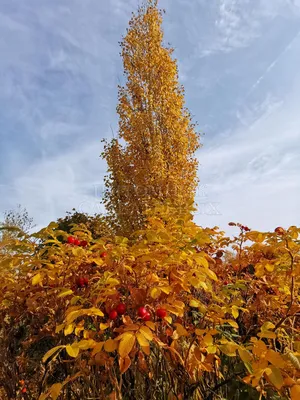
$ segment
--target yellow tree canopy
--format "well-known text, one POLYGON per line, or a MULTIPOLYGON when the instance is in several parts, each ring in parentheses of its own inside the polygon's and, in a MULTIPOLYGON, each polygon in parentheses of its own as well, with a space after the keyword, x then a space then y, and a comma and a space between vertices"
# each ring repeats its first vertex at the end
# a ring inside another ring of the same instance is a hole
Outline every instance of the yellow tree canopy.
POLYGON ((157 1, 148 0, 146 4, 138 9, 137 14, 132 16, 127 33, 121 44, 124 72, 126 79, 126 86, 119 86, 119 102, 117 108, 119 119, 119 138, 105 145, 103 156, 107 161, 109 174, 106 179, 107 190, 104 201, 112 222, 120 233, 127 234, 141 227, 144 220, 144 211, 151 205, 153 200, 170 201, 175 206, 181 207, 193 203, 197 180, 197 161, 194 154, 199 146, 199 137, 191 120, 191 116, 184 103, 184 90, 178 81, 178 70, 176 60, 172 58, 173 49, 163 45, 162 12, 157 7, 157 1))

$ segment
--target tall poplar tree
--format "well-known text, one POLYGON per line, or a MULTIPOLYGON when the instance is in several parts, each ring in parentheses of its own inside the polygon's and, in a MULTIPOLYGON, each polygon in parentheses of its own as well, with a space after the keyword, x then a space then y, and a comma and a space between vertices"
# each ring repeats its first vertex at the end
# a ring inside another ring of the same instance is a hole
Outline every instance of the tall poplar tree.
POLYGON ((121 43, 121 48, 126 84, 119 87, 117 112, 119 116, 119 138, 105 144, 103 155, 108 165, 108 175, 105 180, 106 190, 104 201, 112 222, 119 233, 129 234, 143 225, 145 209, 151 206, 152 200, 169 201, 173 206, 183 207, 193 202, 197 183, 197 161, 194 154, 199 146, 199 137, 192 122, 190 113, 184 105, 184 90, 178 81, 178 70, 176 60, 172 58, 173 49, 165 46, 163 42, 162 11, 158 9, 157 0, 146 0, 145 4, 139 8, 137 14, 133 14, 126 34, 121 43))

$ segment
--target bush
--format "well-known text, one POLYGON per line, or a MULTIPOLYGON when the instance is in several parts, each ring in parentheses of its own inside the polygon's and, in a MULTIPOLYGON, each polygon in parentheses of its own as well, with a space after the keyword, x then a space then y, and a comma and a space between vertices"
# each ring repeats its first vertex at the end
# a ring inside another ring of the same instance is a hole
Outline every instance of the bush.
POLYGON ((86 399, 90 398, 109 399, 242 399, 275 398, 299 399, 300 384, 299 295, 299 228, 291 227, 286 231, 267 233, 255 232, 237 223, 241 233, 232 240, 217 229, 202 229, 195 224, 190 213, 180 215, 177 211, 165 205, 147 212, 147 227, 128 237, 113 236, 94 239, 92 233, 81 225, 71 227, 71 235, 78 240, 78 244, 70 243, 69 235, 54 222, 36 234, 1 243, 2 247, 12 246, 10 250, 2 254, 0 263, 2 288, 0 295, 2 327, 0 349, 0 385, 7 398, 48 399, 86 399))

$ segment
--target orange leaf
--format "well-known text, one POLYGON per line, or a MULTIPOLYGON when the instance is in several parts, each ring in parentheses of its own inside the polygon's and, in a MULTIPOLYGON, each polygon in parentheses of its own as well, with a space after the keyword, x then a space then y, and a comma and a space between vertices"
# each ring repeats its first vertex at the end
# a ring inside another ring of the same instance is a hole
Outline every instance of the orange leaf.
POLYGON ((125 358, 121 357, 119 359, 119 364, 120 372, 121 374, 125 373, 130 366, 131 365, 131 361, 129 357, 127 355, 125 358))
POLYGON ((290 391, 291 395, 291 400, 299 400, 300 398, 300 385, 295 385, 293 386, 292 387, 290 391))

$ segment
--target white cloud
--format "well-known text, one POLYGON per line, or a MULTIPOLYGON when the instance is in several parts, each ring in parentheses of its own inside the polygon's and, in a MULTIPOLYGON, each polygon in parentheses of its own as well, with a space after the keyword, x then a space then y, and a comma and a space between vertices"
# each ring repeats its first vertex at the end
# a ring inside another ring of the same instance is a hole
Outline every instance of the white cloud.
POLYGON ((300 149, 300 116, 298 111, 300 81, 299 79, 294 91, 290 95, 288 101, 265 111, 265 105, 262 105, 262 116, 248 127, 241 126, 229 136, 216 138, 198 154, 202 164, 200 174, 204 179, 204 183, 210 183, 206 201, 218 204, 219 215, 197 215, 197 221, 205 225, 218 225, 223 229, 227 229, 227 223, 232 220, 247 224, 255 229, 270 230, 279 225, 287 226, 300 224, 299 215, 300 183, 299 175, 300 169, 300 161, 299 157, 300 149))
POLYGON ((48 224, 52 220, 64 215, 66 211, 71 210, 73 207, 80 211, 92 213, 103 212, 104 208, 100 203, 100 198, 103 188, 103 177, 105 173, 105 162, 99 158, 101 147, 100 141, 90 141, 78 149, 36 162, 24 170, 20 171, 13 181, 8 185, 3 185, 2 190, 6 192, 8 196, 0 201, 3 210, 12 207, 19 203, 26 207, 30 214, 39 225, 44 224, 48 224))
POLYGON ((208 38, 208 43, 203 47, 202 41, 198 51, 200 56, 205 57, 217 53, 228 53, 235 50, 249 46, 253 41, 263 35, 268 22, 278 16, 282 16, 289 12, 286 0, 232 0, 218 0, 218 7, 215 11, 214 19, 216 28, 215 32, 215 36, 208 38))

